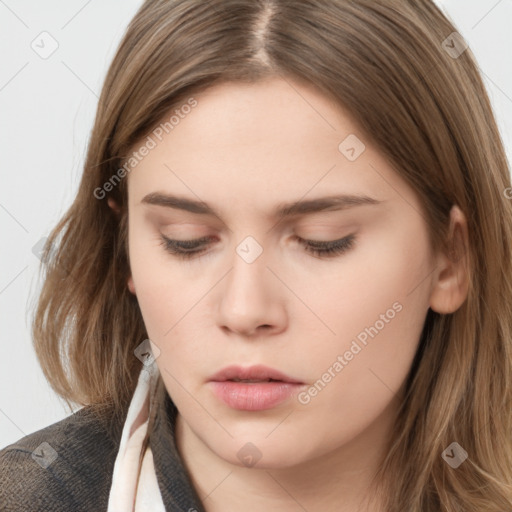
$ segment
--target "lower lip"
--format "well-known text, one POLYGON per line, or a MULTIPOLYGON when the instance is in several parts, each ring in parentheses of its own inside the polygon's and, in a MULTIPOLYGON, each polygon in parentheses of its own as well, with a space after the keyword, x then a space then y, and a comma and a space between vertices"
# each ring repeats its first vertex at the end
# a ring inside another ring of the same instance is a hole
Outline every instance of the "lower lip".
POLYGON ((299 390, 304 385, 302 384, 278 381, 274 382, 248 383, 229 381, 210 381, 215 395, 232 408, 240 410, 253 411, 263 410, 272 408, 285 401, 299 390))

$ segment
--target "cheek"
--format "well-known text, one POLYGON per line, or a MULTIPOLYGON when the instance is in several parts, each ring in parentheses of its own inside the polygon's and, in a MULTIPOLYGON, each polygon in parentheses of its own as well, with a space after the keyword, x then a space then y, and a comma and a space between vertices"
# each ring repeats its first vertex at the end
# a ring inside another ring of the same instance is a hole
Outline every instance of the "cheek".
MULTIPOLYGON (((429 282, 427 278, 431 272, 429 261, 428 241, 426 235, 415 226, 411 225, 370 237, 372 242, 366 241, 338 265, 333 265, 330 273, 322 277, 314 287, 310 281, 298 279, 302 287, 299 293, 308 298, 308 304, 321 319, 323 324, 309 314, 311 326, 316 322, 323 330, 325 341, 331 341, 331 345, 321 344, 332 359, 350 349, 354 340, 361 346, 361 350, 353 359, 349 366, 364 367, 368 373, 368 365, 385 370, 385 376, 396 390, 399 386, 400 376, 407 370, 415 353, 429 305, 429 282)), ((327 358, 317 352, 312 356, 318 358, 324 366, 327 358)), ((357 352, 357 345, 352 349, 357 352)))
POLYGON ((412 245, 403 234, 393 238, 385 237, 392 243, 374 243, 372 254, 360 251, 353 261, 347 261, 347 267, 323 282, 322 290, 308 296, 322 314, 322 319, 336 334, 325 331, 324 342, 318 344, 308 357, 309 364, 317 370, 313 378, 318 384, 310 403, 320 413, 328 408, 330 403, 336 403, 340 406, 334 414, 342 422, 347 411, 356 410, 368 415, 368 419, 382 409, 400 389, 409 371, 415 354, 428 309, 429 282, 426 278, 430 274, 427 239, 416 236, 412 245))
POLYGON ((296 320, 306 323, 327 341, 342 345, 361 333, 363 339, 365 330, 377 323, 379 334, 387 331, 390 335, 398 327, 402 333, 410 332, 411 336, 403 335, 395 340, 396 345, 414 342, 414 334, 421 330, 429 302, 429 276, 431 272, 426 234, 412 224, 398 227, 394 230, 379 230, 365 237, 354 251, 325 264, 314 263, 308 270, 282 268, 284 282, 293 283, 293 291, 308 307, 296 320))
POLYGON ((155 230, 151 230, 138 219, 130 219, 129 238, 130 268, 135 287, 137 300, 150 338, 156 343, 171 327, 174 315, 187 292, 187 288, 178 283, 180 275, 177 271, 173 273, 169 263, 168 256, 159 242, 158 234, 155 230))
POLYGON ((207 327, 198 318, 204 314, 204 294, 211 286, 203 280, 194 278, 187 270, 187 262, 179 262, 169 255, 160 244, 158 232, 135 220, 129 229, 130 266, 139 305, 148 336, 160 350, 160 355, 156 360, 169 390, 174 389, 174 378, 167 382, 171 375, 176 375, 181 382, 186 381, 190 373, 183 369, 197 368, 206 350, 204 333, 207 327))
POLYGON ((166 273, 166 269, 148 263, 144 268, 132 270, 136 288, 137 298, 144 322, 150 338, 163 350, 167 350, 178 332, 178 327, 187 324, 189 313, 193 305, 197 300, 197 294, 194 294, 192 289, 184 283, 180 283, 178 279, 171 279, 166 273))

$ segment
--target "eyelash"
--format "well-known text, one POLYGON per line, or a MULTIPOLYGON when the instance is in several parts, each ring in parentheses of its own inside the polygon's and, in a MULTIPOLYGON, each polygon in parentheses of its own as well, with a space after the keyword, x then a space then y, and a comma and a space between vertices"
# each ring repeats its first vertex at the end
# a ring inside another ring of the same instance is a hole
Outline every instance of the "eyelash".
MULTIPOLYGON (((306 251, 310 253, 315 257, 320 258, 332 258, 342 254, 350 250, 354 246, 355 240, 355 235, 351 234, 341 239, 332 241, 320 241, 306 240, 296 236, 296 240, 304 246, 306 251)), ((161 243, 166 251, 179 258, 187 260, 206 251, 206 246, 198 250, 191 250, 211 240, 211 237, 204 237, 199 239, 182 241, 173 240, 161 234, 161 243)))

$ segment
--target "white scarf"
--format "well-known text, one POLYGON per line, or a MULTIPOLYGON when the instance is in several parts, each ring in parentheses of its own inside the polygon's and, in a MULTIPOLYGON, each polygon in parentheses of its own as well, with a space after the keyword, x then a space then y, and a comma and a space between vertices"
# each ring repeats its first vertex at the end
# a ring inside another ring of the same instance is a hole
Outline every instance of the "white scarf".
POLYGON ((159 374, 155 361, 145 366, 142 369, 128 410, 121 437, 119 450, 115 462, 107 512, 166 512, 159 488, 154 466, 153 456, 149 444, 144 456, 138 486, 137 482, 139 458, 144 438, 148 427, 149 410, 154 404, 150 404, 159 374))

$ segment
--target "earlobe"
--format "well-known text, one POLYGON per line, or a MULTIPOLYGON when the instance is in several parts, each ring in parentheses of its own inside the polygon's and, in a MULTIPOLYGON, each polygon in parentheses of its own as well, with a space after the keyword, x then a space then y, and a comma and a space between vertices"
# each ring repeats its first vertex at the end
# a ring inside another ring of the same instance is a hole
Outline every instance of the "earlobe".
POLYGON ((133 279, 133 278, 130 274, 130 276, 127 281, 127 285, 129 290, 132 294, 136 295, 133 279))
POLYGON ((467 223, 465 216, 458 206, 454 205, 450 211, 449 248, 448 254, 444 253, 438 255, 437 264, 435 269, 430 299, 430 308, 436 312, 443 314, 449 314, 455 312, 463 304, 467 297, 469 286, 469 241, 467 223))
POLYGON ((121 211, 119 206, 115 200, 111 197, 108 197, 107 202, 108 206, 114 211, 118 217, 121 211))

